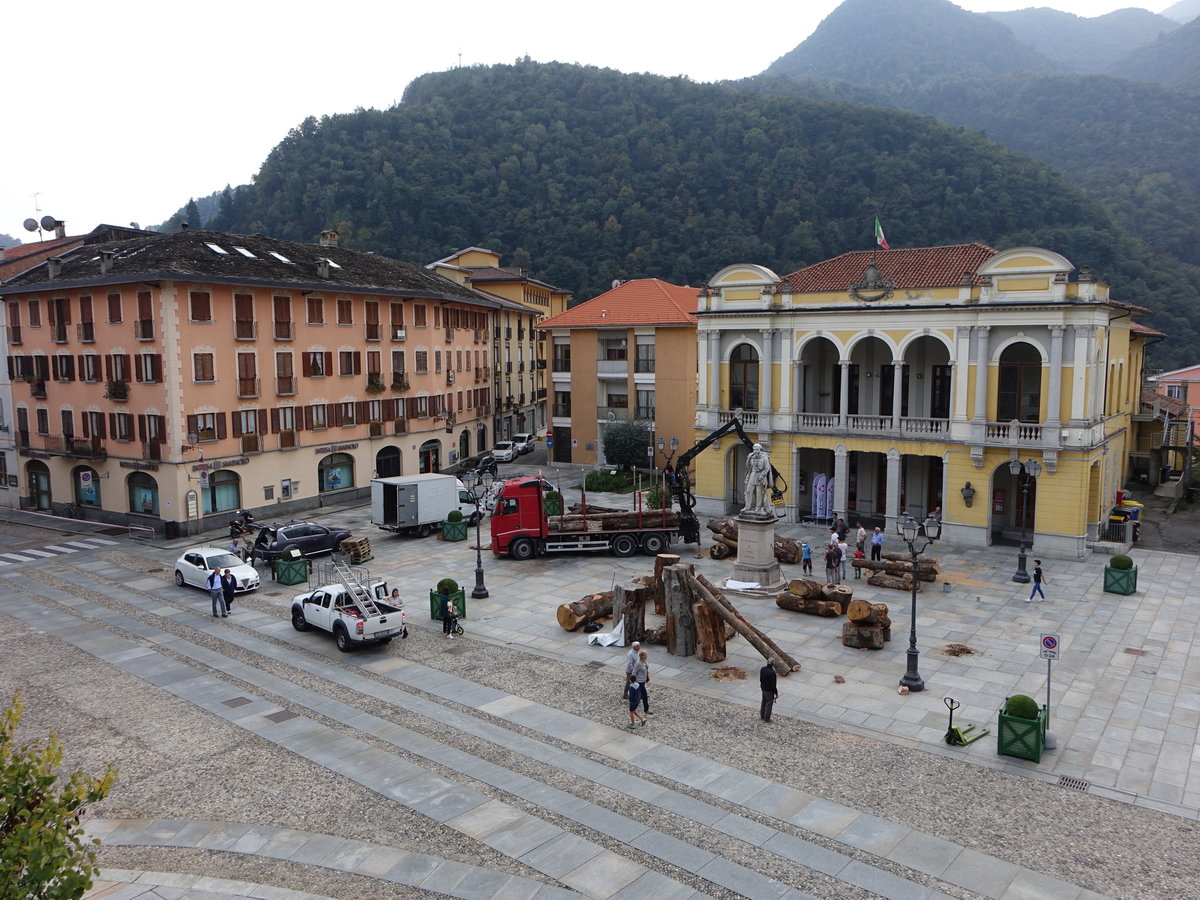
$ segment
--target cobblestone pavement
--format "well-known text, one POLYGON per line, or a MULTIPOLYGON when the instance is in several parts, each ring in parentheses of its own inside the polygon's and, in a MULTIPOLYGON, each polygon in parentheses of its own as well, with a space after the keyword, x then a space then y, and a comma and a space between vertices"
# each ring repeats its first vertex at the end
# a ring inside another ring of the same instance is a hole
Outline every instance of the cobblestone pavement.
MULTIPOLYGON (((102 843, 103 879, 93 897, 411 897, 436 892, 463 897, 1152 897, 1200 897, 1198 725, 1200 673, 1195 655, 1197 558, 1164 552, 1137 553, 1140 592, 1130 598, 1101 591, 1103 560, 1046 561, 1049 601, 1026 605, 1023 587, 1011 583, 1012 553, 934 547, 949 591, 933 585, 919 596, 918 643, 926 691, 901 697, 895 687, 905 667, 908 596, 852 581, 857 596, 891 605, 896 637, 882 652, 850 651, 839 644, 841 622, 780 611, 770 599, 735 596, 737 607, 803 663, 803 670, 782 680, 773 723, 758 720, 757 655, 734 639, 725 664, 749 673, 748 680, 716 681, 713 666, 652 649, 652 718, 630 735, 619 692, 625 650, 595 646, 557 627, 556 605, 651 570, 647 557, 571 556, 515 562, 483 555, 489 599, 468 601, 465 639, 447 642, 424 611, 429 587, 443 576, 474 584, 474 544, 394 537, 369 528, 362 508, 323 511, 320 520, 371 536, 376 556, 368 567, 403 589, 412 634, 408 640, 340 655, 326 634, 294 632, 286 618, 293 589, 272 583, 237 600, 230 620, 213 620, 203 592, 176 587, 170 579, 180 548, 77 540, 86 547, 1 556, 0 686, 25 691, 27 735, 57 729, 73 764, 94 769, 113 759, 122 771, 114 794, 88 812, 87 827, 102 843), (1063 652, 1051 678, 1052 723, 1059 745, 1037 764, 996 755, 994 734, 964 749, 945 746, 946 695, 962 702, 955 723, 992 727, 996 709, 1011 692, 1045 697, 1046 663, 1037 656, 1042 632, 1060 634, 1063 652), (966 644, 974 655, 950 656, 950 643, 966 644)), ((714 580, 729 574, 729 563, 694 558, 683 555, 714 580)))

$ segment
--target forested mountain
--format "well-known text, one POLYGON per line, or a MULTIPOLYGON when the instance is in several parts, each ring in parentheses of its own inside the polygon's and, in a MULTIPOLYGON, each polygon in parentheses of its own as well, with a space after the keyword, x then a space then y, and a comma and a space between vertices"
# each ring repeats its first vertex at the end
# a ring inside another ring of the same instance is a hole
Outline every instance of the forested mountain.
POLYGON ((963 77, 1004 74, 1025 70, 1053 71, 1055 67, 1051 60, 1017 40, 1011 29, 986 15, 967 12, 948 0, 847 0, 834 10, 803 43, 771 64, 762 74, 844 80, 860 85, 890 89, 919 84, 946 76, 963 77))
POLYGON ((607 289, 613 279, 648 275, 696 285, 732 261, 761 262, 782 273, 845 251, 872 246, 872 220, 879 214, 895 247, 979 240, 997 247, 1036 243, 1055 249, 1114 284, 1118 298, 1159 309, 1153 324, 1173 335, 1162 359, 1184 358, 1200 330, 1200 280, 1127 235, 1104 208, 1067 185, 1045 166, 968 131, 902 112, 760 94, 725 86, 578 66, 521 62, 514 65, 459 69, 418 78, 397 107, 307 120, 271 152, 252 185, 224 191, 212 228, 309 241, 326 226, 339 230, 346 245, 412 260, 431 260, 469 244, 495 247, 510 261, 587 299, 607 289))
POLYGON ((1107 70, 1111 74, 1142 81, 1151 81, 1166 87, 1195 94, 1200 94, 1200 19, 1196 19, 1144 46, 1138 47, 1115 60, 1107 70))
POLYGON ((1006 25, 1020 42, 1053 61, 1056 72, 1102 73, 1121 74, 1110 70, 1113 60, 1124 56, 1131 48, 1150 43, 1178 27, 1178 22, 1140 8, 1125 8, 1096 17, 1084 17, 1045 7, 1032 7, 1020 10, 985 13, 987 17, 1006 25))

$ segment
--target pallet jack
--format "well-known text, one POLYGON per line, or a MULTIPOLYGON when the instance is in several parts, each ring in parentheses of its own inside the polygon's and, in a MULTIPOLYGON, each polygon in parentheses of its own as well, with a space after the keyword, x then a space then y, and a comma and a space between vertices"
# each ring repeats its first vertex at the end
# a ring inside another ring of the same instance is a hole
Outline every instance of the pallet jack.
POLYGON ((960 728, 953 725, 953 712, 962 705, 951 697, 945 697, 944 701, 949 710, 949 726, 944 739, 947 744, 953 746, 966 746, 980 739, 990 733, 990 729, 986 728, 976 733, 972 733, 977 727, 973 724, 969 724, 964 728, 960 728))

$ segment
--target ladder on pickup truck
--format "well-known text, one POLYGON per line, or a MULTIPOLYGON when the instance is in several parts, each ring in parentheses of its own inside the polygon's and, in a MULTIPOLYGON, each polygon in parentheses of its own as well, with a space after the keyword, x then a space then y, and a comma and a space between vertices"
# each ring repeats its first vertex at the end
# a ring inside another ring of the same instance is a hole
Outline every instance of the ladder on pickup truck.
POLYGON ((367 585, 369 581, 369 573, 364 569, 353 567, 346 563, 336 559, 328 563, 324 564, 332 574, 330 581, 336 580, 343 585, 355 606, 364 619, 380 616, 381 612, 376 605, 371 591, 367 585))

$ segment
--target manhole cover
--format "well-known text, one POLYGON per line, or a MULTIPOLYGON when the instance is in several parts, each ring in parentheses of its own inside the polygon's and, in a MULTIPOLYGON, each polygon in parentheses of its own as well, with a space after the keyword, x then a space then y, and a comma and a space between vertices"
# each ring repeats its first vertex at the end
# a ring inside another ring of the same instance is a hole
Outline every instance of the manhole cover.
POLYGON ((286 710, 281 710, 277 712, 266 716, 267 719, 278 724, 296 717, 296 714, 286 710))
POLYGON ((1062 776, 1058 785, 1073 790, 1086 792, 1089 788, 1090 784, 1083 780, 1066 776, 1062 776))
POLYGON ((243 697, 237 697, 223 702, 225 705, 232 708, 236 708, 252 702, 249 698, 243 697))

